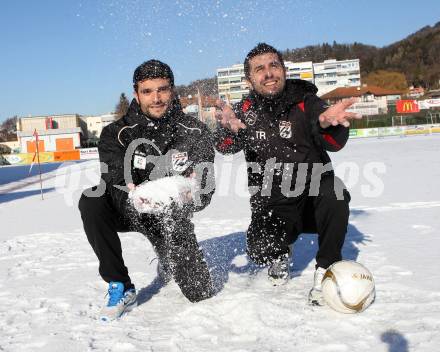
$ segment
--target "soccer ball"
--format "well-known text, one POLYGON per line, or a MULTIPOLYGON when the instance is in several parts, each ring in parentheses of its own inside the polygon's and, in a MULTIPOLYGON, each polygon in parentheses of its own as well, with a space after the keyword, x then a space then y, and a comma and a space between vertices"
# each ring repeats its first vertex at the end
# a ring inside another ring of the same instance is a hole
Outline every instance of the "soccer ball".
POLYGON ((343 260, 335 263, 328 268, 322 280, 322 293, 325 300, 328 305, 335 310, 342 313, 358 313, 364 311, 375 300, 375 286, 373 277, 369 270, 362 265, 354 261, 343 260))

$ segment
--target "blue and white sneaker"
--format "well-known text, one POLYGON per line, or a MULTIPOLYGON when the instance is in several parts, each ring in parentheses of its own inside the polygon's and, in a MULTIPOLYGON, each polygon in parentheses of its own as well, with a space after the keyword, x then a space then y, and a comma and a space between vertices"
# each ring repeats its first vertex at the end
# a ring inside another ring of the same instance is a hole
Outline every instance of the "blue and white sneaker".
POLYGON ((106 322, 114 320, 119 318, 125 313, 137 306, 137 297, 136 292, 134 288, 124 291, 124 284, 120 282, 110 282, 108 292, 109 299, 107 305, 103 307, 100 313, 100 320, 106 322))

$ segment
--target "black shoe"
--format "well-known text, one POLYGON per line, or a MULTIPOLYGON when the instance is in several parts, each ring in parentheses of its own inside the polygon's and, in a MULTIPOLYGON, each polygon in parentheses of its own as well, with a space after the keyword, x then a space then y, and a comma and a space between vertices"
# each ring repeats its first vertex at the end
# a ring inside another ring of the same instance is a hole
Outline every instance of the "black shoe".
POLYGON ((285 254, 273 261, 270 265, 268 269, 268 275, 269 279, 273 284, 275 286, 286 284, 288 280, 290 275, 289 270, 289 254, 285 254))

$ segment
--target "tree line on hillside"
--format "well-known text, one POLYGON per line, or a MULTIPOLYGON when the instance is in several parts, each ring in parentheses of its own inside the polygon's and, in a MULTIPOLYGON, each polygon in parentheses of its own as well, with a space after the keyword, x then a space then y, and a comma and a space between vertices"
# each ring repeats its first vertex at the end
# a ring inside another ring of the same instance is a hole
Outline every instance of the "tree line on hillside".
POLYGON ((329 58, 340 60, 360 58, 361 74, 363 79, 374 73, 381 71, 398 72, 404 75, 408 84, 415 86, 420 86, 431 89, 439 87, 440 73, 440 22, 432 27, 428 26, 402 40, 382 48, 378 48, 374 46, 359 43, 347 44, 340 44, 335 42, 331 45, 327 43, 292 50, 288 49, 283 52, 285 60, 294 61, 308 61, 321 62, 329 58))
MULTIPOLYGON (((328 59, 344 60, 358 58, 360 62, 361 72, 361 79, 365 83, 391 89, 404 90, 410 85, 433 89, 440 87, 440 22, 432 26, 426 26, 402 40, 381 48, 356 42, 349 44, 341 44, 334 41, 332 44, 326 43, 294 49, 287 49, 281 52, 286 61, 300 62, 305 61, 322 62, 328 59)), ((202 87, 205 95, 217 95, 217 86, 216 77, 202 79, 192 82, 188 85, 176 86, 179 96, 197 95, 197 87, 202 87)))
POLYGON ((197 89, 199 89, 202 96, 216 96, 218 93, 217 81, 217 77, 211 77, 213 78, 201 79, 194 81, 187 85, 180 85, 176 86, 176 93, 181 97, 186 97, 190 95, 193 96, 197 94, 197 89))

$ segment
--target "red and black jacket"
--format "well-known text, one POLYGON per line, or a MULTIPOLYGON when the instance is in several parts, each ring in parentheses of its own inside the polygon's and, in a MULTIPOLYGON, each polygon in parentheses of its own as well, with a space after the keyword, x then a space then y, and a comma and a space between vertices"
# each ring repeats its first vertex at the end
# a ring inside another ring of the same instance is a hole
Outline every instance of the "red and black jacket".
MULTIPOLYGON (((288 163, 321 163, 326 164, 331 161, 326 151, 334 152, 342 149, 348 139, 348 129, 340 125, 322 129, 319 124, 319 115, 328 108, 327 104, 316 95, 317 89, 313 84, 303 80, 287 80, 285 88, 281 96, 275 99, 268 99, 257 95, 253 92, 233 107, 238 118, 248 127, 235 133, 219 126, 215 134, 215 146, 219 152, 225 154, 236 153, 243 150, 248 163, 257 162, 263 170, 268 160, 275 158, 276 162, 281 164, 288 163)), ((261 186, 263 177, 261 173, 248 172, 249 186, 261 186)), ((274 177, 274 185, 281 182, 281 178, 274 177)))

